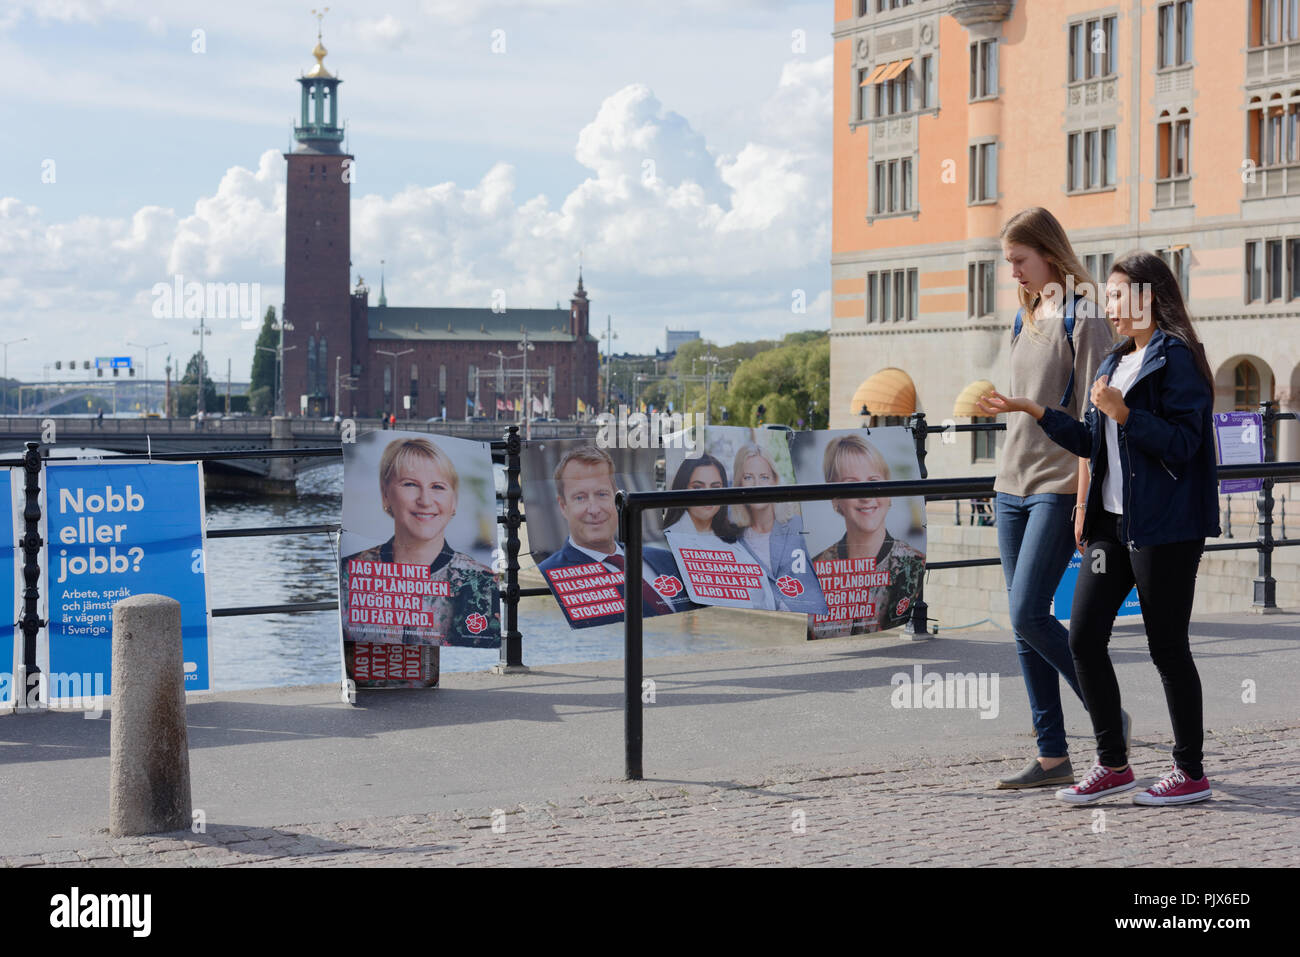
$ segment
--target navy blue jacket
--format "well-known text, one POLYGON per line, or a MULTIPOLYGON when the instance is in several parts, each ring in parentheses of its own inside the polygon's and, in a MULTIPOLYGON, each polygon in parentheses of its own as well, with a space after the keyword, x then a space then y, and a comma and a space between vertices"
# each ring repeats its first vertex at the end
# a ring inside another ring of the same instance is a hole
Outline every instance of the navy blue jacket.
MULTIPOLYGON (((1124 508, 1119 533, 1131 549, 1219 536, 1217 462, 1212 422, 1213 391, 1197 367, 1188 345, 1158 328, 1148 343, 1139 373, 1123 399, 1130 410, 1127 424, 1117 425, 1120 463, 1108 463, 1104 426, 1107 418, 1088 399, 1082 423, 1058 409, 1048 407, 1039 423, 1052 440, 1078 456, 1091 458, 1091 475, 1082 536, 1087 541, 1092 525, 1102 514, 1102 483, 1108 467, 1120 467, 1124 508)), ((1096 374, 1112 376, 1122 356, 1116 351, 1106 355, 1096 374)))

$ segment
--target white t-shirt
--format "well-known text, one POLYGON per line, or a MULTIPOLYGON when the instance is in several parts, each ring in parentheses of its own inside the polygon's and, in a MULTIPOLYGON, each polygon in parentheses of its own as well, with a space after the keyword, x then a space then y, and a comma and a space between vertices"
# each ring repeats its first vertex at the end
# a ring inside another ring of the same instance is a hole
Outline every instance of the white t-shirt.
MULTIPOLYGON (((1123 480, 1118 442, 1118 431, 1116 421, 1106 416, 1104 423, 1108 465, 1102 488, 1102 500, 1105 511, 1121 515, 1123 511, 1123 480)), ((1145 346, 1122 357, 1116 369, 1109 379, 1109 384, 1126 394, 1139 373, 1145 352, 1145 346)))

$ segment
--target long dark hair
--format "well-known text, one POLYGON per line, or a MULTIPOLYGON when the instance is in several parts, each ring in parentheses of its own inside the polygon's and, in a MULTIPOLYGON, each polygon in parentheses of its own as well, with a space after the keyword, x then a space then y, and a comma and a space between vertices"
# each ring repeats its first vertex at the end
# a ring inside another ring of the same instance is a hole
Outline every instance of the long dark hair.
MULTIPOLYGON (((706 453, 702 453, 698 456, 684 459, 675 474, 671 487, 674 490, 686 489, 695 470, 705 467, 716 468, 724 487, 728 486, 727 472, 723 464, 716 458, 706 453)), ((726 542, 733 543, 739 538, 740 530, 729 520, 727 507, 721 507, 710 522, 713 533, 726 542)), ((664 528, 669 528, 679 520, 686 512, 684 508, 674 507, 666 510, 664 518, 664 528)))
MULTIPOLYGON (((1213 391, 1214 377, 1206 356, 1204 347, 1196 333, 1177 281, 1169 267, 1160 257, 1144 250, 1134 250, 1121 257, 1111 268, 1111 273, 1119 273, 1126 277, 1133 290, 1129 295, 1132 304, 1133 294, 1148 287, 1151 291, 1151 313, 1157 328, 1180 341, 1189 348, 1198 370, 1213 391)), ((1125 337, 1112 351, 1121 355, 1128 353, 1136 346, 1131 337, 1125 337)))

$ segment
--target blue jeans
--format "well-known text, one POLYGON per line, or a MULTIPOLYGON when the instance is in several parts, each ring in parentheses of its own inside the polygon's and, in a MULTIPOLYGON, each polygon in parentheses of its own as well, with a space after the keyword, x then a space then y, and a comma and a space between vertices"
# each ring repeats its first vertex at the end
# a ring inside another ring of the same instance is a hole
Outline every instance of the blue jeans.
POLYGON ((1069 645, 1069 632, 1050 612, 1054 593, 1075 549, 1071 516, 1075 495, 1046 493, 1020 497, 999 492, 996 496, 996 522, 1001 560, 1008 592, 1011 621, 1037 736, 1040 757, 1068 756, 1058 674, 1083 701, 1069 645))

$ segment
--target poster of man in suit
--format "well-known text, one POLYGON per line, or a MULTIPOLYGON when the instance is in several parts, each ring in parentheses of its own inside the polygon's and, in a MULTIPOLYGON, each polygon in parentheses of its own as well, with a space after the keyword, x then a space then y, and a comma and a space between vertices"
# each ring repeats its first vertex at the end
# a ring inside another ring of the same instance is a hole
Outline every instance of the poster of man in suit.
MULTIPOLYGON (((524 506, 530 550, 571 627, 580 628, 619 622, 624 619, 625 552, 618 536, 617 490, 654 490, 654 464, 658 449, 604 449, 584 439, 533 443, 524 450, 521 464, 524 506)), ((662 546, 663 538, 657 519, 646 516, 642 574, 643 615, 647 617, 674 613, 692 608, 672 553, 662 546)))

